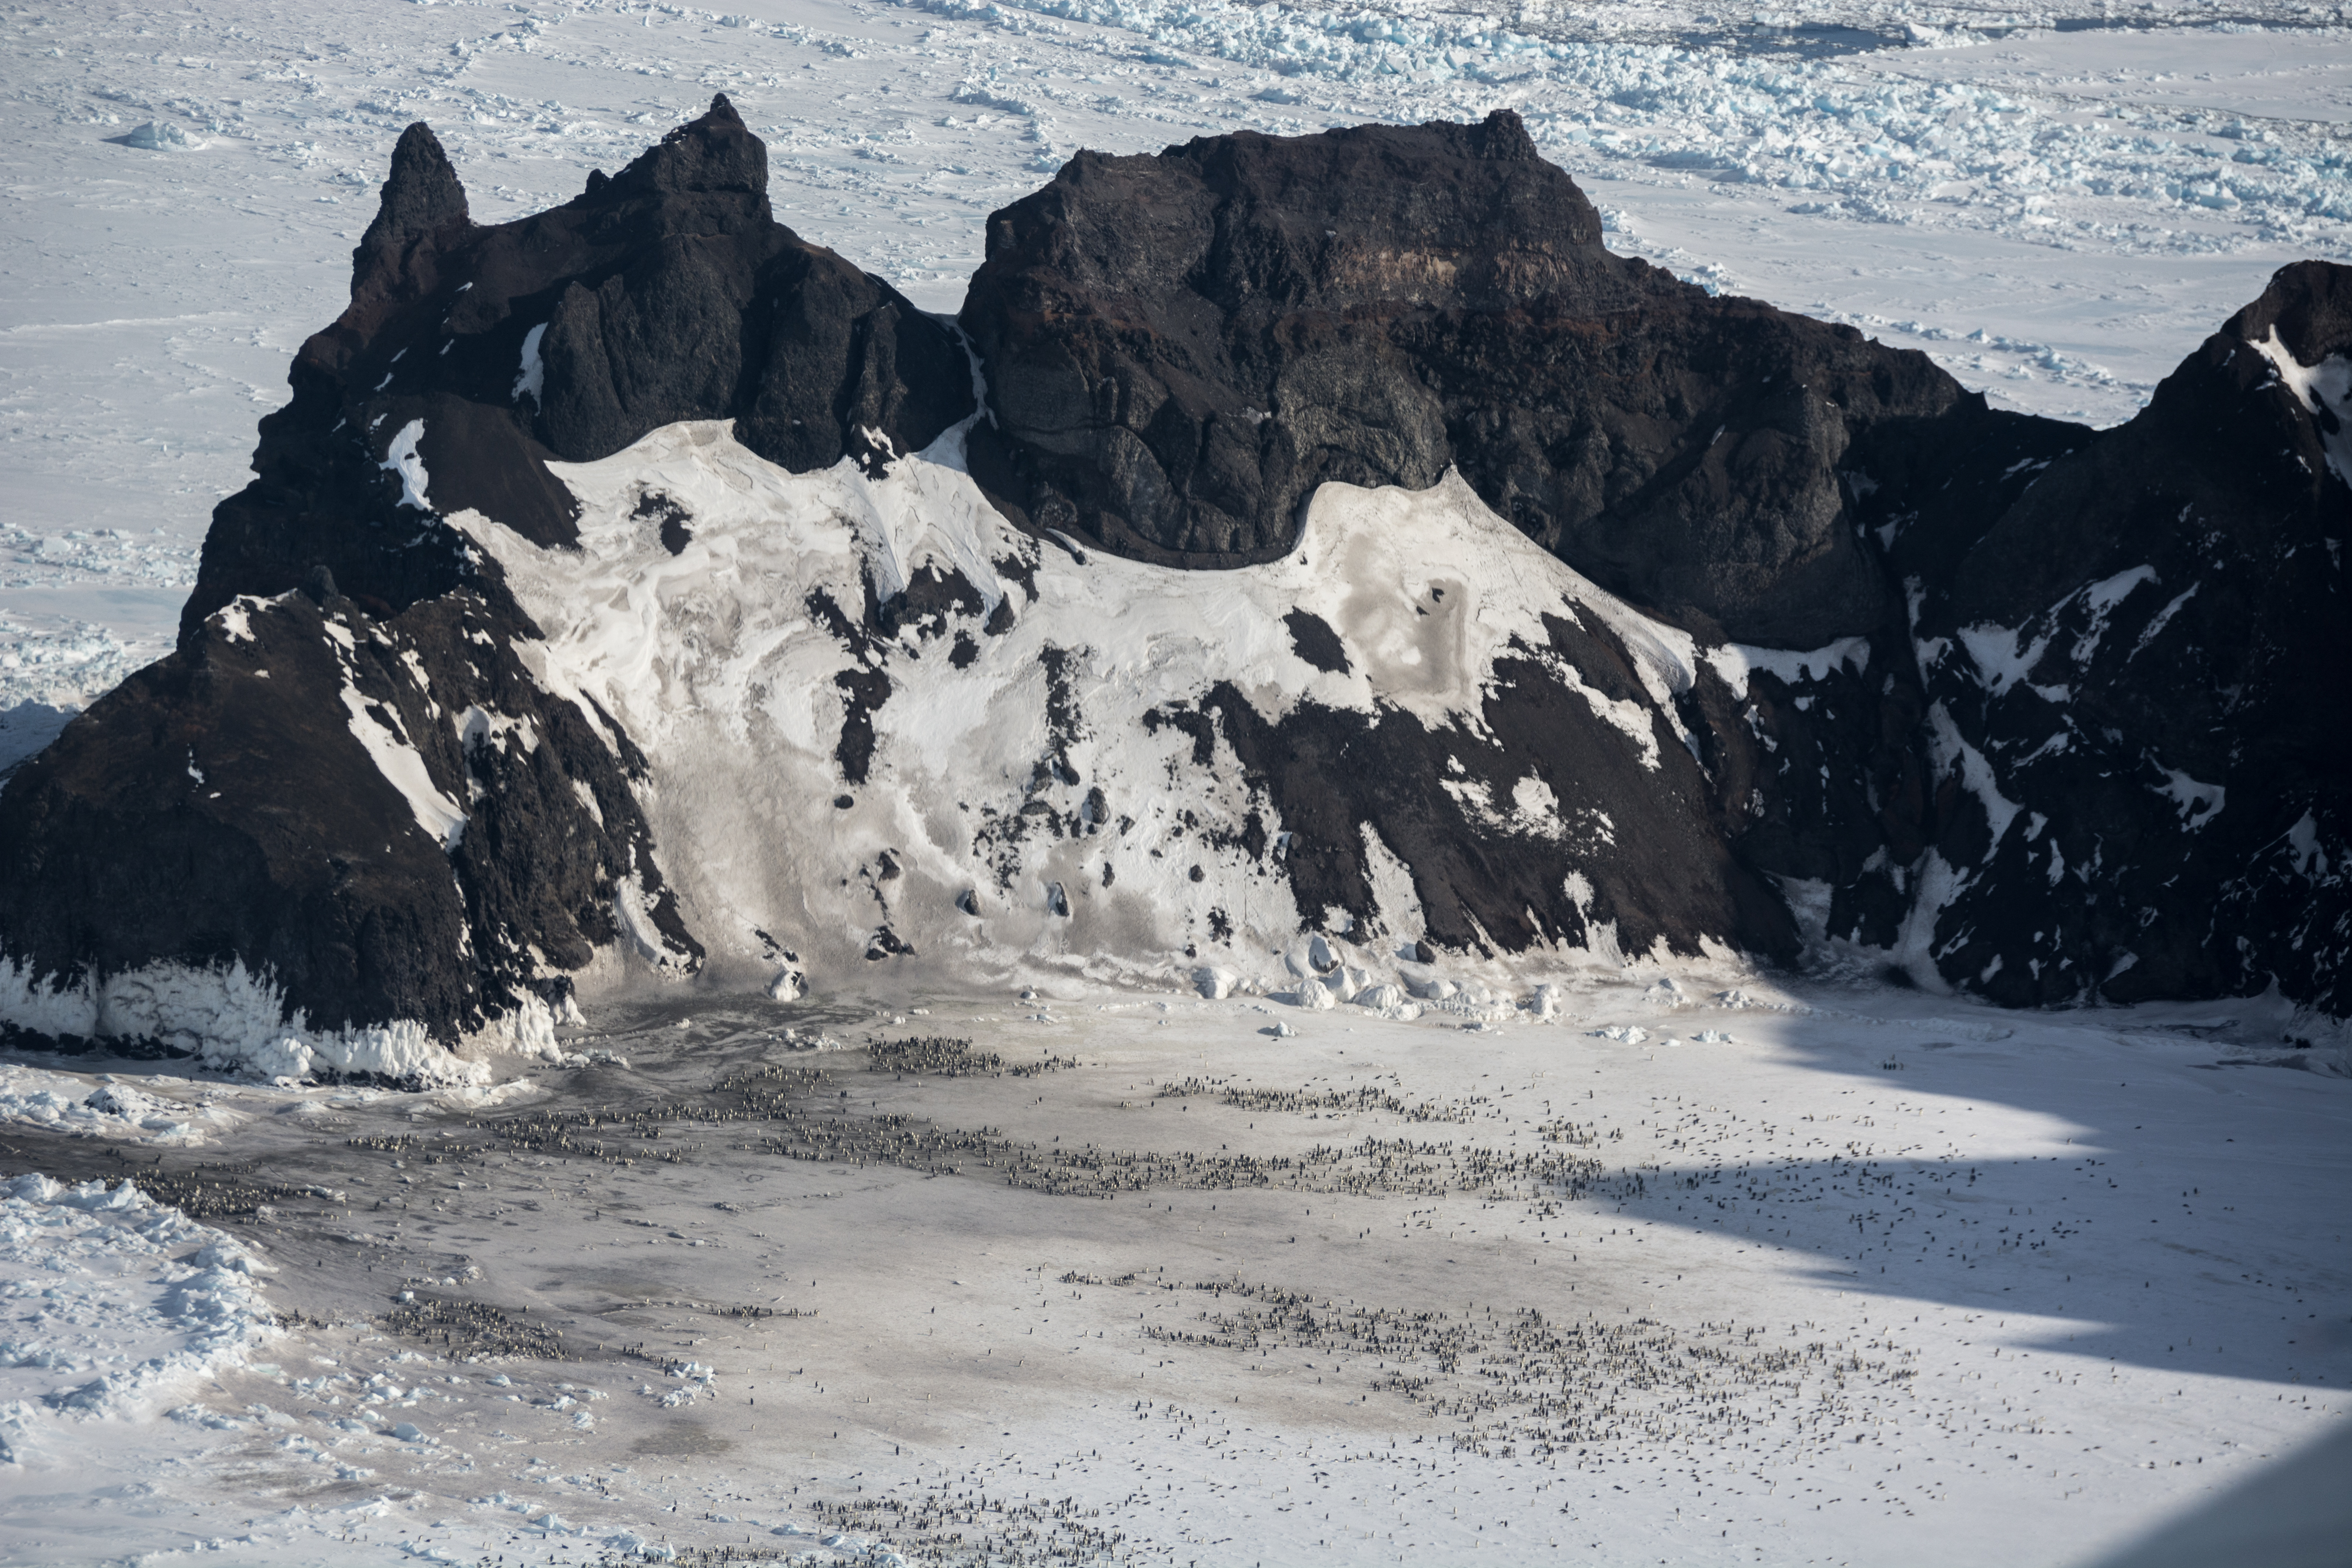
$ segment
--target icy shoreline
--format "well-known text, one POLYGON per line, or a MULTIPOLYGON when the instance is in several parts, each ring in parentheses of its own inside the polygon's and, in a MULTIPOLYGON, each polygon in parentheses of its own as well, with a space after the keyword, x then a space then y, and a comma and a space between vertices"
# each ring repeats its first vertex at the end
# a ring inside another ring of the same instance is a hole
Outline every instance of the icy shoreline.
POLYGON ((552 1012, 543 1001, 528 994, 489 1026, 459 1042, 463 1056, 435 1039, 423 1024, 410 1019, 344 1029, 312 1029, 300 1009, 285 1019, 282 990, 266 977, 250 974, 240 961, 211 968, 165 961, 68 985, 32 973, 28 965, 0 952, 0 1022, 54 1039, 119 1042, 194 1059, 204 1067, 267 1078, 299 1078, 317 1072, 429 1085, 485 1085, 492 1080, 489 1063, 469 1053, 492 1051, 536 1060, 558 1057, 552 1012))

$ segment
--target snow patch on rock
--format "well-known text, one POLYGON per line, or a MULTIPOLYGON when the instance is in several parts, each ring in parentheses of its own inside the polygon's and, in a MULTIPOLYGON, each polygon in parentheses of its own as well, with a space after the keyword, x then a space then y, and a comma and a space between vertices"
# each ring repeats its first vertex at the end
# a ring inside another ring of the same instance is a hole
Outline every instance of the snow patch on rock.
POLYGON ((529 395, 535 406, 541 401, 544 383, 544 365, 541 354, 541 346, 548 324, 542 323, 530 329, 525 337, 521 348, 519 371, 510 394, 516 401, 529 395))
POLYGON ((398 475, 402 486, 401 505, 430 514, 434 510, 427 497, 429 475, 417 448, 424 432, 424 421, 409 420, 394 436, 388 447, 381 468, 398 475))
POLYGON ((2318 423, 2328 465, 2340 480, 2352 486, 2352 361, 2341 354, 2330 355, 2315 366, 2304 366, 2278 338, 2274 323, 2261 340, 2250 340, 2250 345, 2270 362, 2275 374, 2318 423))
MULTIPOLYGON (((440 843, 445 852, 455 851, 468 821, 467 815, 436 785, 423 758, 386 707, 365 697, 358 688, 350 634, 329 622, 330 639, 337 644, 342 676, 340 696, 348 715, 349 727, 384 778, 407 800, 420 828, 440 843)), ((472 738, 461 719, 460 735, 472 738)), ((483 727, 486 735, 489 728, 486 716, 483 727)))
MULTIPOLYGON (((1617 601, 1495 516, 1456 474, 1423 492, 1324 485, 1308 505, 1295 549, 1261 567, 1199 573, 1041 546, 1006 523, 964 472, 963 426, 876 478, 851 463, 794 476, 742 447, 723 422, 688 422, 658 429, 611 459, 551 465, 582 505, 577 548, 544 549, 470 510, 451 519, 498 561, 545 640, 517 650, 551 692, 612 715, 653 766, 640 794, 688 925, 709 939, 765 929, 804 956, 809 976, 921 973, 996 983, 1025 968, 1187 985, 1210 957, 1264 991, 1288 988, 1292 977, 1251 956, 1285 952, 1302 926, 1283 855, 1285 829, 1202 711, 1214 692, 1236 692, 1269 724, 1307 705, 1480 731, 1497 660, 1550 649, 1545 614, 1594 614, 1615 633, 1664 711, 1696 677, 1692 640, 1617 601), (1287 619, 1303 611, 1332 627, 1349 656, 1331 671, 1300 656, 1287 619), (656 492, 692 519, 676 552, 645 529, 635 507, 656 492)), ((1365 828, 1367 875, 1377 903, 1366 934, 1410 938, 1423 928, 1412 871, 1365 828)), ((1521 831, 1565 832, 1548 786, 1533 779, 1477 813, 1521 831)), ((1651 709, 1586 695, 1653 768, 1659 743, 1651 709)), ((619 916, 641 955, 663 951, 640 895, 623 888, 619 916)), ((740 937, 740 959, 772 963, 740 937)))
POLYGON ((1773 674, 1788 685, 1825 678, 1842 667, 1851 667, 1858 673, 1867 670, 1870 653, 1867 637, 1854 636, 1838 640, 1822 648, 1811 651, 1792 651, 1731 643, 1707 651, 1707 661, 1736 698, 1746 698, 1750 674, 1760 671, 1773 674))

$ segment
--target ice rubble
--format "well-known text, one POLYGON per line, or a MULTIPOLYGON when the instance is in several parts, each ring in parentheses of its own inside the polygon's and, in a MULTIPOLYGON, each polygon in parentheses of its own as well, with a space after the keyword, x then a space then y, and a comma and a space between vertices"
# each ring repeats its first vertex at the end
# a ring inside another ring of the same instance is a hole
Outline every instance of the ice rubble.
MULTIPOLYGON (((76 619, 43 626, 27 625, 0 612, 0 778, 47 747, 89 700, 125 678, 137 664, 131 650, 102 626, 76 619)), ((6 529, 0 527, 0 552, 7 549, 6 529)))
MULTIPOLYGON (((1305 702, 1346 710, 1405 709, 1433 727, 1481 724, 1482 693, 1512 640, 1546 646, 1541 614, 1568 605, 1611 626, 1664 712, 1697 668, 1692 639, 1628 609, 1495 517, 1454 475, 1424 493, 1325 485, 1311 500, 1293 551, 1259 568, 1192 573, 1041 546, 1003 521, 963 471, 961 427, 877 481, 850 463, 797 476, 758 457, 718 422, 671 424, 599 463, 553 465, 583 506, 577 548, 545 549, 474 512, 452 518, 498 561, 545 638, 520 654, 551 692, 612 713, 653 763, 646 806, 692 926, 712 950, 759 959, 762 929, 799 950, 821 988, 855 982, 878 952, 931 977, 997 982, 1019 971, 1152 979, 1222 997, 1243 988, 1286 992, 1306 1006, 1355 999, 1398 977, 1399 948, 1420 935, 1408 872, 1375 876, 1379 919, 1339 944, 1359 977, 1339 994, 1280 959, 1307 941, 1278 854, 1261 862, 1243 844, 1244 818, 1271 809, 1244 789, 1222 740, 1211 768, 1191 765, 1192 735, 1143 718, 1229 682, 1270 722, 1305 702), (975 637, 929 616, 865 646, 845 640, 836 607, 884 601, 931 572, 961 574, 1001 632, 975 637), (887 679, 865 780, 843 786, 843 674, 887 679), (1303 609, 1338 630, 1351 656, 1345 670, 1322 670, 1297 653, 1286 618, 1303 609), (688 538, 666 544, 637 503, 656 493, 692 517, 688 538), (1230 919, 1233 939, 1210 965, 1181 956, 1199 932, 1230 919), (1022 837, 1024 806, 1069 827, 1022 837)), ((1596 713, 1654 754, 1646 709, 1585 692, 1596 713)), ((1508 805, 1515 821, 1550 810, 1547 791, 1521 789, 1508 805)))
POLYGON ((191 135, 180 126, 172 122, 149 120, 139 125, 122 139, 127 146, 147 151, 164 152, 202 150, 208 144, 201 139, 191 135))
MULTIPOLYGON (((1506 26, 1475 11, 1255 6, 1234 0, 898 0, 908 7, 1024 35, 1051 30, 1060 18, 1125 31, 1165 48, 1277 74, 1257 100, 1294 105, 1334 89, 1385 86, 1432 96, 1463 86, 1507 92, 1547 150, 1578 147, 1663 170, 1794 192, 1833 192, 1863 217, 1959 181, 1984 185, 1987 200, 1957 221, 1998 225, 2032 219, 2032 204, 2055 193, 2078 192, 2287 223, 2352 218, 2352 203, 2327 139, 2290 123, 2261 124, 2225 115, 2157 118, 2123 105, 2084 115, 2078 103, 1938 77, 1931 49, 1980 40, 1969 27, 1909 26, 1911 48, 1889 47, 1864 60, 1811 59, 1597 37, 1559 37, 1555 28, 1506 26), (2227 140, 2233 151, 2220 158, 2182 131, 2227 140)), ((1034 117, 1043 110, 974 78, 959 93, 1034 117)))
POLYGON ((239 1114, 216 1106, 186 1104, 141 1091, 127 1081, 101 1075, 98 1090, 89 1090, 87 1081, 16 1065, 0 1064, 0 1121, 30 1124, 80 1136, 95 1136, 122 1143, 190 1146, 206 1143, 209 1134, 244 1119, 239 1114))
MULTIPOLYGON (((0 1019, 50 1036, 151 1042, 211 1068, 271 1078, 327 1072, 376 1077, 425 1085, 480 1085, 492 1078, 488 1062, 455 1053, 432 1038, 423 1023, 408 1019, 348 1029, 312 1028, 301 1010, 285 1019, 282 989, 266 975, 250 973, 240 961, 215 968, 160 961, 100 978, 86 977, 70 983, 37 975, 25 960, 0 954, 0 1019)), ((471 1051, 503 1051, 543 1059, 558 1059, 551 1010, 535 997, 528 997, 467 1042, 471 1051)))
POLYGON ((65 1464, 90 1439, 75 1429, 80 1422, 151 1419, 203 1377, 242 1362, 279 1330, 257 1277, 268 1268, 240 1243, 151 1199, 131 1184, 67 1186, 38 1174, 0 1182, 0 1463, 16 1467, 65 1464))

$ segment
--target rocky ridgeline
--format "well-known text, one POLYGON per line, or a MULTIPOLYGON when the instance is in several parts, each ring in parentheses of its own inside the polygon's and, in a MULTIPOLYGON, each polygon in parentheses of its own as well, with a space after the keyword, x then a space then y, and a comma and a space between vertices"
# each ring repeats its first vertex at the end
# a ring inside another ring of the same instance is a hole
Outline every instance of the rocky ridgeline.
MULTIPOLYGON (((935 917, 972 919, 1024 898, 1062 921, 1092 884, 1029 879, 1022 837, 1111 841, 1135 825, 1098 786, 1060 814, 1041 791, 1090 788, 1070 758, 1088 733, 1188 737, 1166 789, 1244 800, 1200 840, 1271 881, 1294 934, 1349 931, 1358 945, 1324 963, 1355 993, 1454 953, 1488 958, 1594 945, 1694 956, 1716 942, 1782 964, 1832 937, 1909 978, 2021 1005, 2254 993, 2272 986, 2331 1018, 2352 1011, 2344 538, 2352 528, 2352 268, 2288 267, 2113 431, 1995 412, 1921 356, 1748 299, 1719 298, 1605 248, 1591 204, 1506 110, 1483 122, 1202 139, 1153 156, 1078 155, 1044 189, 996 214, 957 331, 772 217, 764 150, 726 101, 553 211, 486 228, 425 127, 403 135, 342 314, 296 357, 291 403, 263 420, 254 483, 218 507, 175 652, 105 696, 0 792, 0 1032, 19 1044, 107 1039, 218 1060, 398 1074, 467 1036, 538 1046, 600 950, 683 975, 717 952, 826 951, 824 930, 748 938, 677 891, 678 859, 727 847, 656 841, 648 808, 664 783, 626 723, 549 675, 509 566, 448 518, 470 512, 550 552, 577 549, 581 502, 551 463, 598 461, 680 421, 725 421, 740 446, 791 475, 850 466, 873 480, 942 438, 1017 538, 992 609, 966 560, 808 605, 841 647, 824 788, 772 830, 820 868, 834 817, 891 766, 872 716, 901 692, 974 662, 1038 596, 1039 550, 1244 572, 1297 548, 1306 502, 1327 482, 1423 491, 1456 471, 1486 507, 1692 655, 1666 695, 1622 625, 1564 603, 1486 670, 1475 714, 1293 702, 1271 718, 1230 682, 1124 712, 1082 694, 1066 649, 1046 645, 1034 799, 969 845, 1003 862, 935 917), (1402 863, 1419 927, 1406 931, 1370 850, 1373 835, 1402 863), (1528 780, 1581 836, 1530 827, 1528 780), (1354 968, 1383 943, 1404 967, 1354 968)), ((894 851, 808 883, 863 880, 884 912, 856 979, 940 958, 900 934, 921 885, 894 851)), ((1344 675, 1367 660, 1351 630, 1301 608, 1286 622, 1301 667, 1344 675)), ((1132 966, 1215 964, 1234 924, 1215 909, 1132 966)), ((693 509, 647 482, 637 517, 674 557, 695 537, 693 509)), ((1063 946, 1142 942, 1115 922, 1063 946)))

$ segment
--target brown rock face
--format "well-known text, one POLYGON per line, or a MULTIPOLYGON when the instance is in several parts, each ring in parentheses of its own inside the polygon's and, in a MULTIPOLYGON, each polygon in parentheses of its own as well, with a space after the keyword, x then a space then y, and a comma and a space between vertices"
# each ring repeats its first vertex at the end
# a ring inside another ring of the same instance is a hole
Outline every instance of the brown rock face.
POLYGON ((1877 628, 1890 605, 1882 578, 1857 543, 1841 468, 1895 423, 1945 419, 1948 438, 1971 439, 1982 406, 1924 358, 1750 301, 1720 298, 1603 248, 1598 214, 1565 172, 1541 160, 1516 115, 1499 110, 1481 125, 1370 126, 1288 140, 1239 132, 1135 158, 1081 153, 1045 189, 997 214, 961 320, 987 361, 997 439, 980 442, 973 469, 1004 509, 1033 526, 1086 536, 1123 555, 1171 564, 1224 567, 1269 559, 1290 547, 1301 502, 1324 480, 1424 487, 1455 465, 1486 502, 1538 541, 1614 591, 1745 641, 1805 646, 1877 628))

